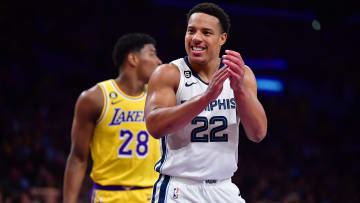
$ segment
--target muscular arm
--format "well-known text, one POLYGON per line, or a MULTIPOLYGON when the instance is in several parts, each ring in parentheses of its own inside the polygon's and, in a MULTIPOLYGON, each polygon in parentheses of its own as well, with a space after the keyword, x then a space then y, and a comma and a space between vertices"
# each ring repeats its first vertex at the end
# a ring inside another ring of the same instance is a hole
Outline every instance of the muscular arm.
POLYGON ((263 107, 257 98, 257 86, 255 77, 253 73, 250 68, 246 66, 244 81, 244 85, 239 87, 238 89, 234 91, 236 104, 237 104, 237 111, 241 119, 241 122, 243 126, 247 136, 250 140, 255 142, 259 142, 266 136, 267 128, 267 119, 263 107))
POLYGON ((249 67, 245 65, 239 53, 234 51, 226 50, 227 55, 223 56, 224 58, 224 63, 228 65, 230 70, 230 83, 234 93, 237 109, 238 116, 241 118, 241 122, 243 126, 247 136, 250 140, 255 142, 259 142, 266 136, 267 128, 267 120, 265 112, 262 106, 257 97, 257 86, 255 77, 253 73, 249 67))
POLYGON ((72 141, 71 150, 67 160, 64 178, 63 198, 63 202, 70 203, 76 203, 78 198, 79 191, 86 171, 89 151, 89 146, 95 125, 97 119, 100 114, 103 103, 103 98, 101 90, 98 86, 96 86, 87 91, 83 92, 78 99, 75 108, 74 118, 73 120, 71 140, 72 141))
POLYGON ((177 130, 183 127, 188 123, 196 116, 204 110, 208 103, 217 97, 221 93, 223 81, 228 77, 228 72, 222 69, 216 72, 213 77, 206 92, 194 97, 182 104, 176 106, 176 92, 180 78, 180 74, 177 68, 173 65, 166 64, 157 68, 150 78, 148 94, 145 109, 146 125, 148 130, 153 137, 158 139, 169 133, 177 130))

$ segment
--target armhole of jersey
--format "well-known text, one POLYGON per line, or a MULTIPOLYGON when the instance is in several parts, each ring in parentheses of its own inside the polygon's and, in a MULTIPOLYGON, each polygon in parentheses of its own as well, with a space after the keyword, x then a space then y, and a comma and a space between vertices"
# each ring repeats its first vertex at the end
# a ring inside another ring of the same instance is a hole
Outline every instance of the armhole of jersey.
POLYGON ((183 76, 184 78, 181 67, 178 67, 182 64, 173 63, 172 64, 176 66, 178 70, 180 75, 178 87, 176 92, 176 96, 180 93, 183 88, 184 84, 184 81, 183 76))
POLYGON ((100 115, 97 121, 96 120, 96 125, 99 125, 102 121, 106 113, 108 108, 108 104, 107 93, 106 89, 104 85, 100 83, 99 86, 102 91, 103 95, 104 104, 100 115))

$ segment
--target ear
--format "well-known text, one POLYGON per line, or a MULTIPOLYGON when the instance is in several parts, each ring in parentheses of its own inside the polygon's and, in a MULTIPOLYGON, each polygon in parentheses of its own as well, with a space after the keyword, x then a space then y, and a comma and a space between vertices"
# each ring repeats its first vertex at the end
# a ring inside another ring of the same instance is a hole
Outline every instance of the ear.
POLYGON ((220 44, 221 46, 224 45, 227 39, 227 32, 226 34, 225 32, 221 34, 220 38, 219 42, 220 40, 220 44))
POLYGON ((130 66, 134 67, 137 66, 138 62, 138 58, 137 55, 132 52, 128 54, 127 59, 127 60, 130 65, 130 66))

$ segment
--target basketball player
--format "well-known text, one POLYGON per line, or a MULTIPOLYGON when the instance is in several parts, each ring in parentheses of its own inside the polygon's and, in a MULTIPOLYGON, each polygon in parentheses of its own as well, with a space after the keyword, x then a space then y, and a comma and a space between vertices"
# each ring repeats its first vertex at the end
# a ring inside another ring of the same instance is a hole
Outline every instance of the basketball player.
POLYGON ((187 15, 188 19, 185 41, 186 56, 170 63, 159 66, 154 72, 149 81, 149 90, 145 108, 146 126, 152 136, 161 140, 162 156, 154 168, 160 173, 160 177, 155 184, 153 190, 152 202, 160 203, 164 202, 225 203, 246 202, 242 198, 236 185, 231 182, 231 178, 237 169, 239 125, 240 120, 249 139, 255 142, 259 142, 265 137, 267 129, 267 119, 263 108, 257 97, 257 87, 255 77, 250 68, 246 65, 237 51, 225 50, 226 55, 219 58, 221 47, 226 42, 229 31, 230 23, 228 16, 223 10, 213 3, 201 3, 192 8, 187 15))
POLYGON ((119 74, 117 78, 101 82, 88 90, 84 91, 79 97, 76 104, 72 130, 72 144, 65 171, 64 186, 64 203, 76 203, 87 166, 88 154, 90 149, 93 162, 91 177, 94 182, 91 195, 91 202, 117 202, 151 202, 152 187, 158 176, 153 167, 160 157, 160 147, 159 141, 151 137, 147 131, 144 120, 144 108, 147 91, 145 85, 155 68, 163 62, 157 57, 154 39, 146 34, 138 33, 124 35, 118 39, 113 51, 113 58, 115 66, 119 68, 119 74))

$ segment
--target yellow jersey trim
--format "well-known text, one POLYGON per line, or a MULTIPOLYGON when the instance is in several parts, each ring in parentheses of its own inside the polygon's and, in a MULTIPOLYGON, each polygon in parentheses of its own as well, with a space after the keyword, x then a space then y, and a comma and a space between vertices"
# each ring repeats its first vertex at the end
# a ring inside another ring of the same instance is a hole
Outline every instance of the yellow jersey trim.
POLYGON ((103 101, 104 101, 101 113, 99 117, 96 122, 96 125, 100 124, 103 119, 104 119, 104 114, 105 116, 108 108, 108 104, 107 91, 103 84, 98 84, 101 90, 102 90, 103 96, 103 101))
POLYGON ((113 80, 112 78, 111 83, 113 87, 119 94, 120 95, 125 98, 130 100, 137 101, 143 99, 144 96, 146 96, 146 89, 144 86, 144 91, 138 96, 131 96, 122 91, 118 86, 114 79, 113 80))

